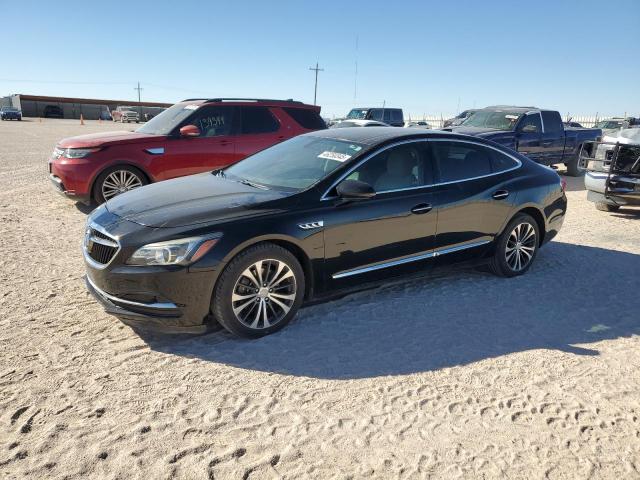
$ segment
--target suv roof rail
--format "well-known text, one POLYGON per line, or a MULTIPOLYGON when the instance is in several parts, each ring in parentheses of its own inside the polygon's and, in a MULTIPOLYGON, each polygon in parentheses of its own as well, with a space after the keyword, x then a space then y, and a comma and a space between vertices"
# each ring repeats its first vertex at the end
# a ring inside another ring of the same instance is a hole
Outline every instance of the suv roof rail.
POLYGON ((274 102, 289 103, 302 104, 302 102, 291 99, 281 100, 283 99, 271 99, 249 98, 189 98, 182 101, 190 101, 203 100, 207 102, 274 102))
POLYGON ((506 105, 492 105, 490 106, 484 107, 485 109, 492 108, 510 108, 529 109, 539 109, 538 107, 532 106, 526 106, 506 105))

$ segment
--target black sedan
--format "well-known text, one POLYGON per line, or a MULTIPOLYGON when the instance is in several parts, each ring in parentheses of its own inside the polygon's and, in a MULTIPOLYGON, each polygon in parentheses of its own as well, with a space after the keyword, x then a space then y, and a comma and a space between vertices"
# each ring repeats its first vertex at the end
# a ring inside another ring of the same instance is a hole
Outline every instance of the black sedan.
POLYGON ((274 332, 289 323, 304 302, 331 297, 362 285, 457 262, 484 263, 497 275, 512 277, 525 273, 534 262, 538 249, 556 235, 564 220, 567 203, 563 182, 553 170, 535 163, 517 153, 486 140, 446 132, 376 127, 323 130, 287 140, 222 170, 152 184, 120 195, 95 210, 88 219, 83 248, 89 289, 108 311, 131 325, 160 327, 166 330, 199 331, 216 321, 238 336, 257 337, 274 332))

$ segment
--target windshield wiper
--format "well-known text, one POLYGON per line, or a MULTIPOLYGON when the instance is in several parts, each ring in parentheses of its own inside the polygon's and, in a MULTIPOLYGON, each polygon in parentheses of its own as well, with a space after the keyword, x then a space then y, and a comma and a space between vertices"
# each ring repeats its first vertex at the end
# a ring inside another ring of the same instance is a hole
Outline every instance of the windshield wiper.
POLYGON ((246 179, 241 179, 240 178, 239 183, 250 186, 256 188, 265 190, 269 190, 269 188, 264 185, 259 184, 254 182, 252 182, 246 179))

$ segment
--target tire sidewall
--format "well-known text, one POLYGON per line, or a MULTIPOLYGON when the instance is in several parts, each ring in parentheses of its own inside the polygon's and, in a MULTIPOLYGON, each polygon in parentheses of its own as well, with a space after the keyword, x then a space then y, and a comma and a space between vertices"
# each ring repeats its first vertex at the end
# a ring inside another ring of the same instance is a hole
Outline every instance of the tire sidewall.
POLYGON ((305 285, 305 278, 303 269, 297 259, 290 251, 277 245, 269 243, 262 243, 249 248, 239 254, 227 264, 217 283, 213 293, 211 309, 216 320, 231 333, 246 338, 258 338, 275 332, 286 326, 297 313, 304 299, 305 285), (296 297, 289 312, 280 322, 265 329, 251 329, 240 322, 233 312, 231 299, 235 285, 240 275, 244 270, 258 261, 272 259, 281 261, 287 264, 294 273, 296 282, 296 297))
POLYGON ((127 165, 120 165, 107 168, 99 174, 94 183, 93 190, 93 199, 98 205, 106 202, 102 193, 102 185, 107 176, 115 171, 122 170, 126 170, 137 175, 140 179, 143 187, 149 183, 145 174, 139 169, 135 167, 127 165))
POLYGON ((495 265, 500 274, 507 277, 513 277, 521 275, 528 271, 535 261, 540 245, 540 234, 538 224, 530 215, 524 214, 518 214, 508 224, 499 238, 496 248, 494 260, 495 265), (536 237, 536 246, 531 259, 525 268, 519 271, 513 271, 506 261, 505 253, 508 240, 511 233, 516 226, 523 223, 529 223, 534 229, 536 237))

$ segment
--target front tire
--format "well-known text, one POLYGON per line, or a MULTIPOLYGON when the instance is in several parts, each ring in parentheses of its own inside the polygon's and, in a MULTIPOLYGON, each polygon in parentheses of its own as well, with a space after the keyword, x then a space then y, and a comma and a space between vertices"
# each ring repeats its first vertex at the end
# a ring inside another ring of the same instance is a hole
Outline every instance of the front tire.
POLYGON ((529 215, 521 213, 516 215, 509 223, 498 239, 496 247, 496 251, 490 263, 490 268, 493 273, 499 276, 508 277, 512 277, 524 274, 534 262, 540 242, 540 237, 539 228, 536 221, 529 215))
POLYGON ((579 166, 579 155, 582 147, 579 147, 575 156, 572 160, 565 164, 566 168, 566 175, 574 177, 578 177, 584 175, 584 171, 579 166))
POLYGON ((616 205, 612 205, 605 202, 596 202, 595 205, 596 209, 600 211, 611 212, 615 212, 619 210, 620 206, 616 205))
POLYGON ((211 309, 216 320, 232 334, 247 338, 256 338, 276 332, 286 326, 296 314, 303 301, 305 286, 304 272, 297 258, 287 249, 268 242, 255 245, 240 253, 226 266, 217 283, 212 298, 211 309))
POLYGON ((101 173, 96 180, 93 190, 93 198, 99 205, 114 197, 127 191, 146 185, 149 182, 143 172, 134 167, 126 165, 110 167, 101 173))

